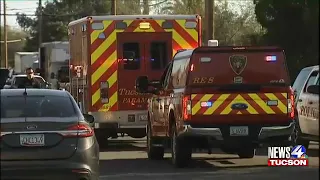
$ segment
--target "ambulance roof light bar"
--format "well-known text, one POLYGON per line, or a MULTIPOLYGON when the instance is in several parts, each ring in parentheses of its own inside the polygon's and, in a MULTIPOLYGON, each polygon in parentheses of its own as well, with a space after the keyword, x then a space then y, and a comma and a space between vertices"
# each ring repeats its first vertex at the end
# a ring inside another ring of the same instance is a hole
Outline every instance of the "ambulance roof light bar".
POLYGON ((213 46, 214 47, 218 46, 218 40, 208 40, 208 46, 213 46))

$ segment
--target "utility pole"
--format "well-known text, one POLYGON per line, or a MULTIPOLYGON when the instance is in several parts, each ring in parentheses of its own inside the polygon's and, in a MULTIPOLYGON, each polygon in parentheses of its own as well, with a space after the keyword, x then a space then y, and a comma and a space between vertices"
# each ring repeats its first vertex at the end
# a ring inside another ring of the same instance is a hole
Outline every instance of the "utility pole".
POLYGON ((5 68, 8 68, 8 54, 7 39, 7 29, 6 14, 6 0, 3 0, 4 17, 4 52, 5 64, 5 68))
POLYGON ((42 0, 39 0, 38 4, 39 8, 38 6, 39 11, 38 22, 38 26, 39 30, 38 28, 39 34, 39 38, 38 36, 39 40, 39 44, 38 46, 39 48, 41 47, 42 39, 42 27, 43 21, 42 6, 42 0))
POLYGON ((111 15, 116 15, 116 0, 111 0, 111 15))
POLYGON ((215 5, 214 0, 205 0, 205 20, 206 27, 205 25, 206 31, 206 36, 205 38, 207 44, 208 40, 214 39, 214 3, 215 5))

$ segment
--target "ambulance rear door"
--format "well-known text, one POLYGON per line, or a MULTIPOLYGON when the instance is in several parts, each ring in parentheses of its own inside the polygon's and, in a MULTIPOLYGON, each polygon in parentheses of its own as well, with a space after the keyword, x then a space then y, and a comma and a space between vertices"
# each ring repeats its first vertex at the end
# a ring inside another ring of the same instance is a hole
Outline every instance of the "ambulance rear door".
POLYGON ((118 72, 118 94, 119 110, 147 110, 147 102, 148 96, 145 94, 140 94, 136 93, 135 88, 135 81, 137 77, 143 75, 147 75, 151 80, 153 79, 158 80, 166 66, 171 59, 172 55, 172 42, 171 33, 163 32, 138 32, 124 32, 117 34, 117 43, 118 49, 117 53, 119 61, 118 72))

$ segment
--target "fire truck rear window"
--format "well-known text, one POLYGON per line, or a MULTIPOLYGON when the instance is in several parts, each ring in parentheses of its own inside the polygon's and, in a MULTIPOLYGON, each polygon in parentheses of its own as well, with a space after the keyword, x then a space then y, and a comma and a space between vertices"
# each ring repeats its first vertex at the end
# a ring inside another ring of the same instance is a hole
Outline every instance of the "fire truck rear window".
POLYGON ((124 69, 129 70, 136 70, 140 69, 140 52, 139 43, 126 43, 124 44, 123 45, 123 59, 124 69))
POLYGON ((167 49, 166 42, 152 42, 151 45, 150 53, 151 55, 151 68, 155 70, 162 69, 166 68, 168 56, 167 53, 167 49))

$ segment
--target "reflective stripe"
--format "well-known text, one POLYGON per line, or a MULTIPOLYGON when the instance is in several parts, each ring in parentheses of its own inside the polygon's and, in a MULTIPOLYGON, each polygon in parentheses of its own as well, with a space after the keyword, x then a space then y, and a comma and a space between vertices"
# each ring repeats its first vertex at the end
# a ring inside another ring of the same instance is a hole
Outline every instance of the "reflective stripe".
POLYGON ((239 114, 288 114, 287 101, 287 93, 250 93, 244 94, 245 93, 241 94, 191 94, 192 100, 192 115, 200 114, 207 115, 220 114, 218 115, 239 114), (238 104, 236 103, 242 104, 246 104, 247 108, 243 110, 235 110, 231 108, 233 104, 238 104), (200 107, 200 103, 204 101, 208 101, 212 102, 212 107, 200 107), (271 100, 279 102, 277 103, 279 104, 270 106, 266 103, 271 100))

